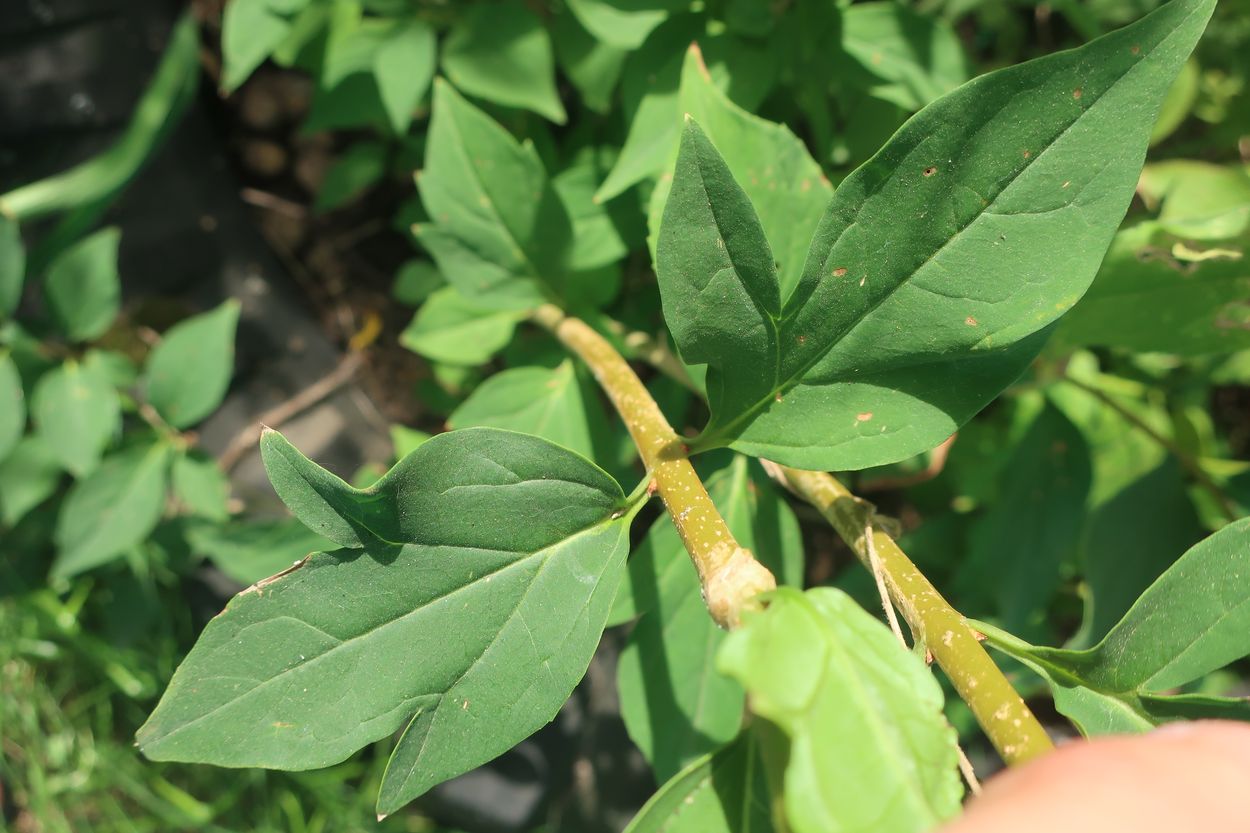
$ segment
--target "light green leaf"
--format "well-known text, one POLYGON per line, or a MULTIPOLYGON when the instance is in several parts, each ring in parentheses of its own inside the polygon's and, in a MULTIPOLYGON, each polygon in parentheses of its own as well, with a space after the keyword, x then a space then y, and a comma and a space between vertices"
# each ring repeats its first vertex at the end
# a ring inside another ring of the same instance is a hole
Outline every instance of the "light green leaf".
POLYGON ((373 71, 380 96, 396 134, 407 133, 415 109, 428 90, 434 75, 436 60, 436 42, 433 30, 422 20, 414 18, 398 22, 388 34, 373 57, 373 71))
POLYGON ((667 320, 686 361, 709 364, 707 386, 713 418, 694 448, 722 445, 808 469, 853 469, 900 460, 936 446, 1016 378, 1039 350, 1053 321, 1077 300, 1091 281, 1134 191, 1153 118, 1168 87, 1206 25, 1213 0, 1174 0, 1143 20, 1085 46, 991 73, 934 102, 907 123, 876 156, 840 184, 813 242, 800 283, 780 310, 777 278, 770 270, 758 220, 718 156, 694 126, 687 129, 660 235, 656 262, 667 320))
POLYGON ((171 426, 181 429, 189 427, 203 420, 219 406, 228 389, 234 366, 234 344, 240 306, 236 300, 228 300, 215 309, 180 322, 165 333, 161 341, 148 357, 145 370, 145 389, 147 400, 171 426))
POLYGON ((334 547, 333 543, 313 532, 293 517, 280 520, 269 520, 193 525, 188 531, 188 540, 196 552, 207 556, 224 574, 243 584, 253 584, 289 568, 307 556, 334 547))
POLYGON ((0 213, 0 316, 11 316, 16 310, 21 299, 25 276, 26 256, 18 224, 0 213))
POLYGON ((461 17, 448 34, 444 45, 442 64, 449 78, 466 93, 506 106, 528 109, 554 122, 563 124, 567 117, 555 86, 555 67, 551 41, 540 19, 519 0, 501 0, 476 3, 463 8, 461 17))
POLYGON ((214 459, 199 451, 189 450, 175 456, 171 471, 173 493, 180 504, 192 514, 217 521, 224 521, 229 518, 228 501, 230 489, 228 480, 214 459))
POLYGON ((778 725, 791 739, 790 756, 784 779, 784 808, 793 833, 837 831, 928 831, 959 812, 962 787, 957 770, 956 736, 943 717, 941 688, 918 657, 900 647, 889 629, 839 590, 818 587, 805 593, 784 587, 777 591, 766 610, 753 616, 726 638, 717 665, 746 686, 752 712, 778 725))
POLYGON ((540 439, 492 429, 472 429, 435 436, 368 490, 356 490, 309 462, 272 431, 262 439, 262 451, 276 490, 302 521, 338 541, 362 543, 362 548, 314 555, 298 568, 240 594, 209 624, 138 736, 139 746, 150 758, 291 769, 326 766, 406 726, 382 781, 378 810, 388 814, 438 783, 494 758, 552 719, 588 666, 624 566, 631 512, 617 483, 584 459, 540 439))
POLYGON ((735 740, 715 753, 701 757, 663 784, 632 820, 624 833, 771 833, 774 829, 771 816, 769 788, 755 730, 747 728, 735 740))
POLYGON ((31 434, 24 437, 0 463, 0 521, 4 526, 13 527, 32 509, 56 492, 61 480, 63 469, 59 459, 39 436, 31 434))
POLYGON ((387 151, 382 143, 374 141, 359 141, 352 145, 329 169, 318 193, 314 207, 317 212, 324 212, 341 206, 359 197, 385 175, 387 151))
POLYGON ((642 46, 648 35, 670 15, 689 5, 688 0, 569 0, 569 8, 587 30, 602 42, 623 50, 634 50, 642 46))
POLYGON ((414 451, 425 442, 431 439, 432 435, 424 431, 397 424, 390 427, 390 436, 394 450, 395 459, 401 459, 414 451))
POLYGON ((522 313, 484 307, 468 299, 453 287, 444 287, 433 292, 428 299, 418 310, 411 323, 400 335, 400 343, 409 349, 431 360, 459 366, 476 366, 488 361, 511 340, 516 324, 524 317, 522 313))
POLYGON ((1198 97, 1202 72, 1197 60, 1191 59, 1185 65, 1174 82, 1165 99, 1159 116, 1152 131, 1150 141, 1152 146, 1160 142, 1176 131, 1190 114, 1198 97))
POLYGON ((103 335, 119 312, 121 291, 117 260, 120 232, 117 228, 107 228, 88 237, 66 250, 49 265, 45 281, 46 299, 60 330, 72 341, 87 341, 103 335))
POLYGON ((291 19, 309 0, 231 0, 225 7, 222 24, 222 48, 224 63, 222 87, 225 92, 234 91, 281 44, 291 30, 291 19))
POLYGON ((71 488, 60 511, 54 537, 58 552, 50 574, 56 578, 67 578, 111 561, 145 540, 159 521, 164 507, 167 478, 169 447, 159 443, 134 447, 111 456, 89 475, 71 488))
POLYGON ((1165 231, 1191 241, 1218 241, 1236 237, 1250 229, 1250 171, 1236 166, 1224 166, 1193 160, 1170 160, 1145 166, 1138 188, 1143 198, 1159 208, 1158 225, 1165 231))
POLYGON ((417 179, 421 198, 432 223, 413 226, 419 241, 431 253, 448 282, 479 304, 498 308, 525 309, 542 303, 548 291, 559 293, 571 230, 570 220, 531 143, 520 144, 486 114, 469 104, 444 82, 436 81, 424 170, 417 179))
POLYGON ((581 95, 582 103, 593 112, 606 113, 612 104, 612 93, 619 79, 628 51, 596 38, 586 30, 574 13, 565 10, 555 14, 551 21, 553 41, 559 65, 581 95))
MULTIPOLYGON (((618 677, 621 711, 627 730, 661 782, 675 775, 685 765, 731 740, 741 727, 745 696, 741 684, 717 672, 713 658, 727 635, 708 615, 695 569, 670 519, 665 515, 657 519, 629 563, 628 578, 614 604, 611 619, 616 622, 627 615, 642 614, 619 658, 618 677)), ((706 480, 710 495, 740 545, 752 550, 785 584, 802 583, 802 537, 795 517, 764 475, 752 476, 748 459, 736 454, 732 463, 706 480)))
POLYGON ((95 468, 104 449, 120 425, 120 401, 103 364, 95 354, 88 354, 83 362, 68 361, 41 377, 32 395, 31 414, 37 434, 64 468, 76 477, 86 476, 95 468))
POLYGON ((416 307, 423 303, 434 291, 446 283, 436 267, 427 260, 415 258, 405 262, 397 272, 392 288, 392 295, 399 303, 412 307, 416 307))
POLYGON ((0 461, 3 461, 19 442, 25 429, 27 410, 22 381, 17 368, 7 350, 0 350, 0 461))
POLYGON ((565 206, 573 224, 573 244, 570 250, 568 267, 572 270, 591 270, 615 264, 624 258, 630 247, 622 235, 622 212, 612 210, 615 206, 596 201, 594 196, 601 172, 594 158, 589 158, 562 171, 553 178, 552 183, 565 206))
POLYGON ((968 79, 967 62, 958 36, 948 24, 936 18, 920 14, 909 7, 892 2, 870 2, 851 5, 842 12, 843 49, 867 71, 887 83, 870 86, 870 91, 874 96, 914 111, 954 89, 968 79))

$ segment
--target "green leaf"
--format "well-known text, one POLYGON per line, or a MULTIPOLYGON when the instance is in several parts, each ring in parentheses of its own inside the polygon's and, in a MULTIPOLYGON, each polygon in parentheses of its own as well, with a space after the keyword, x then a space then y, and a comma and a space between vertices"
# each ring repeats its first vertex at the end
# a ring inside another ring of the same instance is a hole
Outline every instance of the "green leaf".
POLYGON ((171 471, 172 484, 174 496, 189 513, 216 521, 226 521, 229 517, 228 503, 230 488, 228 480, 214 459, 199 451, 189 450, 175 456, 171 471))
POLYGON ((234 367, 234 344, 240 306, 236 300, 228 300, 215 309, 192 317, 176 325, 166 332, 147 360, 145 372, 145 389, 147 400, 171 426, 181 429, 194 425, 210 415, 220 404, 228 390, 234 367))
POLYGON ((519 144, 507 131, 441 81, 436 81, 424 169, 417 179, 421 199, 433 223, 413 226, 419 241, 432 255, 448 282, 479 304, 500 308, 525 309, 542 303, 548 290, 559 290, 572 225, 531 143, 519 144))
POLYGON ((943 21, 915 12, 909 7, 890 2, 870 2, 851 5, 842 12, 843 49, 867 71, 887 83, 869 86, 872 95, 913 111, 951 91, 968 79, 967 64, 958 35, 943 21))
POLYGON ((625 833, 769 833, 774 830, 771 814, 769 789, 755 731, 748 727, 736 739, 713 754, 706 755, 696 760, 661 786, 626 828, 625 833))
POLYGON ((161 443, 138 446, 110 456, 87 477, 74 485, 69 492, 59 514, 54 537, 58 552, 51 569, 53 578, 67 578, 111 561, 146 539, 159 521, 164 507, 167 478, 169 447, 161 443))
POLYGON ((425 442, 431 439, 432 435, 424 431, 396 424, 390 427, 390 436, 394 450, 395 459, 401 459, 414 451, 425 442))
POLYGON ((88 237, 66 250, 49 265, 45 281, 46 299, 60 330, 72 341, 89 341, 103 334, 113 322, 120 308, 121 289, 117 261, 120 232, 117 228, 107 228, 88 237))
POLYGON ((656 266, 668 322, 686 361, 707 364, 711 420, 695 449, 722 445, 810 469, 853 469, 900 460, 937 445, 1017 377, 1040 349, 1050 326, 1088 287, 1133 193, 1154 115, 1169 85, 1200 35, 1213 7, 1211 0, 1175 0, 1137 23, 1081 47, 985 75, 935 102, 909 121, 876 156, 841 183, 814 238, 801 281, 782 307, 758 220, 719 157, 695 126, 687 128, 660 234, 656 266))
POLYGON ((992 610, 1003 628, 1026 636, 1048 633, 1048 606, 1060 584, 1062 564, 1075 559, 1082 530, 1091 480, 1090 450, 1082 434, 1060 410, 1048 403, 1038 414, 1005 463, 1003 481, 994 502, 972 527, 969 552, 956 581, 963 613, 992 610))
POLYGON ((377 809, 387 814, 438 783, 495 757, 552 719, 588 666, 623 569, 631 517, 618 484, 583 458, 540 439, 491 428, 441 434, 427 442, 368 490, 356 490, 312 464, 272 431, 262 439, 262 452, 277 492, 304 523, 338 541, 364 547, 314 555, 300 567, 240 594, 209 624, 137 738, 149 758, 290 769, 326 766, 406 726, 384 775, 377 809))
MULTIPOLYGON (((770 123, 735 105, 714 83, 696 46, 688 49, 682 70, 679 97, 681 109, 691 116, 722 153, 726 165, 754 207, 776 260, 781 298, 787 297, 801 277, 806 253, 822 214, 834 190, 803 144, 786 126, 770 123)), ((649 217, 651 232, 649 240, 654 256, 672 176, 662 178, 652 194, 649 217)))
MULTIPOLYGON (((669 517, 659 517, 629 562, 628 577, 613 607, 612 620, 642 613, 620 657, 617 676, 622 715, 628 732, 661 781, 674 776, 685 764, 731 740, 739 732, 745 698, 741 684, 717 672, 713 659, 727 635, 708 615, 695 569, 669 517)), ((754 477, 747 458, 736 455, 732 463, 707 479, 709 493, 738 542, 755 553, 785 584, 802 583, 802 539, 796 518, 762 473, 754 477)))
POLYGON ((435 290, 418 311, 409 325, 400 335, 400 344, 431 360, 461 366, 476 366, 488 361, 511 340, 516 324, 524 317, 521 313, 484 307, 462 295, 454 286, 435 290))
POLYGON ((918 657, 900 647, 888 629, 839 590, 818 587, 805 593, 784 587, 776 592, 767 608, 728 636, 717 660, 722 670, 744 683, 754 713, 778 725, 792 742, 784 783, 784 810, 794 833, 825 831, 926 831, 959 813, 962 788, 957 769, 956 735, 943 718, 941 688, 918 657))
POLYGON ((540 19, 519 0, 502 0, 498 2, 480 2, 464 8, 460 19, 452 28, 445 41, 441 63, 449 78, 466 93, 506 106, 527 109, 561 125, 567 117, 555 86, 555 67, 551 41, 540 19))
POLYGON ((222 24, 222 48, 224 64, 222 87, 224 92, 231 92, 244 82, 252 73, 283 41, 291 31, 291 19, 309 0, 231 0, 225 7, 222 24))
POLYGON ((981 624, 992 645, 1028 664, 1050 683, 1059 710, 1073 720, 1085 735, 1143 731, 1168 720, 1219 717, 1250 720, 1250 700, 1185 695, 1169 696, 1156 693, 1178 687, 1250 654, 1250 518, 1231 524, 1191 548, 1141 595, 1121 620, 1097 645, 1085 651, 1035 647, 1009 634, 981 624))
POLYGON ((1250 229, 1250 172, 1237 166, 1222 166, 1194 160, 1169 160, 1144 167, 1139 187, 1143 199, 1160 206, 1157 221, 1162 230, 1191 241, 1218 241, 1236 237, 1250 229))
POLYGON ((396 134, 407 133, 415 109, 428 90, 434 75, 436 62, 436 42, 433 30, 422 20, 414 18, 398 22, 379 47, 373 57, 373 70, 380 97, 396 134))
POLYGON ((318 535, 294 518, 287 518, 279 520, 268 520, 194 525, 188 531, 188 540, 196 552, 206 555, 224 574, 243 584, 255 583, 289 568, 307 556, 333 547, 333 543, 318 535))
POLYGON ((1160 142, 1176 131, 1190 114, 1198 98, 1201 81, 1201 68, 1196 60, 1192 59, 1186 63, 1169 90, 1151 134, 1150 142, 1152 146, 1160 142))
POLYGON ((105 448, 120 425, 120 401, 103 364, 96 354, 89 354, 83 362, 69 361, 41 376, 32 396, 31 414, 37 433, 65 469, 76 477, 86 476, 95 468, 105 448))
POLYGON ((63 470, 59 459, 38 435, 24 436, 4 459, 0 461, 0 522, 7 527, 13 527, 30 511, 56 492, 61 480, 63 470))
POLYGON ((0 461, 3 461, 16 446, 24 433, 27 413, 24 391, 18 369, 6 349, 0 352, 0 461))
POLYGON ((25 276, 26 256, 18 224, 0 213, 0 316, 11 316, 16 310, 21 299, 25 276))
POLYGON ((569 8, 587 30, 602 42, 623 50, 635 50, 641 46, 653 30, 671 14, 690 4, 682 0, 569 0, 569 8))
POLYGON ((437 289, 446 283, 436 267, 427 260, 415 258, 405 262, 396 274, 391 293, 395 300, 407 306, 416 307, 420 305, 437 289))
POLYGON ((625 207, 618 203, 606 204, 595 200, 595 192, 600 176, 600 167, 594 158, 584 159, 557 174, 552 180, 552 184, 561 198, 572 221, 573 243, 569 253, 569 268, 573 270, 590 270, 616 264, 628 254, 630 247, 621 228, 629 222, 626 214, 632 215, 636 210, 631 207, 628 212, 616 209, 625 207))
POLYGON ((582 102, 588 109, 598 113, 606 113, 612 104, 612 93, 619 79, 628 51, 596 38, 586 30, 574 14, 566 10, 557 13, 551 18, 552 37, 558 63, 580 94, 582 102))
POLYGON ((380 141, 360 141, 353 144, 329 169, 318 193, 314 207, 316 212, 324 212, 344 205, 359 197, 382 178, 386 170, 387 149, 380 141))

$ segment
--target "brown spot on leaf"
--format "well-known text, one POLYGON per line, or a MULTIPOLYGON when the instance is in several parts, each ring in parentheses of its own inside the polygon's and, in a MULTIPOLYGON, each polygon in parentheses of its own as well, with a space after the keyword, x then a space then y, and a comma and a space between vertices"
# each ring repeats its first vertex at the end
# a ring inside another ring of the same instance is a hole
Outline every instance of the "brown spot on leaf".
POLYGON ((805 344, 808 338, 804 335, 800 335, 796 338, 799 344, 805 344))
POLYGON ((1028 160, 1031 156, 1031 151, 1027 150, 1023 150, 1023 158, 1028 160))
POLYGON ((1131 54, 1136 55, 1140 54, 1141 49, 1139 45, 1133 45, 1130 50, 1131 54))
POLYGON ((938 168, 937 170, 936 166, 929 166, 923 170, 922 174, 926 177, 930 177, 937 173, 938 168))
POLYGON ((965 319, 964 323, 969 326, 977 326, 978 323, 974 316, 969 315, 965 319))
POLYGON ((856 418, 858 422, 865 422, 871 420, 873 416, 873 412, 865 412, 857 414, 856 418))
POLYGON ((1082 89, 1078 86, 1072 93, 1074 100, 1080 100, 1082 97, 1082 89))
POLYGON ((832 275, 835 277, 841 277, 847 274, 848 270, 844 267, 838 267, 833 270, 832 275))

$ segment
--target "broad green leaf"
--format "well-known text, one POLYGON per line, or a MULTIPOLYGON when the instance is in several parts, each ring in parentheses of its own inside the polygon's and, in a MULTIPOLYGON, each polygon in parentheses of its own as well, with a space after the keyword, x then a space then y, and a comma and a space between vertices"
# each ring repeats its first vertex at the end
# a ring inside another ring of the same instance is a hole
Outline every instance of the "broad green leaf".
POLYGON ((748 727, 733 741, 715 753, 700 757, 661 786, 630 823, 624 833, 771 833, 774 829, 771 814, 769 789, 755 731, 748 727))
POLYGON ((26 256, 18 224, 0 213, 0 316, 11 316, 16 310, 21 299, 25 276, 26 256))
POLYGON ((120 401, 103 365, 96 354, 89 354, 83 362, 68 361, 41 377, 32 394, 31 415, 37 433, 65 469, 76 477, 86 476, 95 468, 106 446, 120 425, 120 401))
POLYGON ((967 80, 967 64, 959 38, 952 28, 942 20, 921 14, 906 6, 892 2, 869 2, 851 5, 842 12, 842 47, 865 70, 885 82, 870 86, 870 94, 913 111, 951 91, 967 80))
POLYGON ((19 442, 25 429, 27 411, 22 381, 17 368, 7 350, 0 350, 0 461, 3 461, 19 442))
POLYGON ((415 258, 405 262, 396 274, 391 293, 398 302, 411 307, 418 307, 437 289, 446 283, 436 267, 427 260, 415 258))
POLYGON ((178 502, 191 514, 217 521, 226 521, 229 517, 228 503, 230 488, 228 480, 214 459, 198 451, 188 450, 175 456, 171 469, 171 477, 173 493, 178 502))
POLYGON ((1237 237, 1250 229, 1250 171, 1236 166, 1222 166, 1194 160, 1170 160, 1149 165, 1143 169, 1139 190, 1143 198, 1159 208, 1157 222, 1162 230, 1191 241, 1217 241, 1237 237))
MULTIPOLYGON (((627 578, 613 607, 612 621, 626 614, 642 613, 620 657, 617 675, 622 717, 630 736, 649 761, 658 780, 669 779, 692 760, 730 741, 740 730, 745 696, 741 684, 717 672, 713 658, 727 635, 709 617, 695 569, 668 516, 659 517, 630 561, 627 578)), ((708 491, 736 539, 760 558, 784 583, 798 585, 802 578, 802 540, 796 518, 764 476, 752 476, 748 459, 737 454, 731 464, 708 478, 708 491)))
MULTIPOLYGON (((823 212, 834 190, 803 144, 786 126, 768 122, 735 105, 713 82, 698 48, 693 46, 686 53, 678 96, 682 111, 689 114, 722 153, 724 161, 754 207, 776 260, 781 298, 787 297, 799 280, 808 248, 823 212)), ((651 233, 649 241, 654 256, 672 175, 661 178, 651 197, 649 217, 651 233)))
POLYGON ((1039 350, 1053 321, 1081 297, 1097 268, 1134 191, 1154 114, 1209 18, 1213 0, 1174 0, 1141 21, 1084 46, 991 73, 934 102, 910 120, 875 157, 841 183, 814 238, 801 280, 783 307, 758 219, 711 144, 696 126, 687 127, 660 233, 656 265, 668 323, 687 362, 707 364, 711 420, 695 449, 724 445, 805 468, 862 468, 903 459, 937 445, 1016 378, 1039 350))
POLYGON ((34 434, 23 437, 4 459, 0 461, 0 523, 7 527, 13 527, 32 509, 56 492, 61 480, 63 469, 59 459, 39 436, 34 434))
POLYGON ((622 228, 628 223, 628 217, 637 211, 630 205, 627 211, 622 211, 624 200, 611 203, 598 202, 595 198, 595 192, 600 176, 600 168, 593 157, 569 167, 552 178, 552 184, 566 207, 573 226, 573 244, 570 249, 568 266, 572 270, 590 270, 616 264, 628 254, 630 247, 622 228))
POLYGON ((171 426, 181 429, 189 427, 203 420, 219 406, 228 389, 234 366, 234 345, 240 307, 236 300, 227 300, 215 309, 192 317, 172 327, 148 357, 145 369, 145 391, 147 400, 171 426))
POLYGON ((1250 700, 1186 695, 1160 695, 1250 654, 1250 518, 1231 524, 1190 549, 1142 594, 1126 614, 1095 647, 1084 650, 1068 650, 1033 646, 1005 632, 983 626, 992 645, 1021 660, 1042 675, 1051 686, 1059 710, 1071 718, 1085 734, 1143 731, 1168 720, 1220 717, 1250 720, 1250 700))
POLYGON ((1149 221, 1119 231, 1097 276, 1086 295, 1061 322, 1054 337, 1058 346, 1118 347, 1136 351, 1155 351, 1189 355, 1232 351, 1250 347, 1250 260, 1246 259, 1247 245, 1242 241, 1221 242, 1210 249, 1208 259, 1183 260, 1176 256, 1177 246, 1201 256, 1203 249, 1189 249, 1176 237, 1162 230, 1157 223, 1149 221))
POLYGON ((318 193, 314 207, 317 212, 324 212, 342 206, 359 197, 382 178, 386 170, 387 149, 380 141, 361 141, 352 145, 329 169, 318 193))
POLYGON ((225 7, 222 24, 222 48, 224 63, 222 90, 229 93, 243 83, 252 73, 283 41, 291 31, 291 19, 309 0, 231 0, 225 7))
POLYGON ((442 66, 451 80, 466 93, 506 106, 528 109, 554 122, 563 124, 567 117, 555 86, 555 63, 550 39, 542 21, 519 0, 489 0, 464 7, 460 18, 448 34, 443 49, 442 66))
POLYGON ((54 537, 58 551, 50 572, 54 578, 67 578, 111 561, 146 539, 162 516, 166 493, 169 447, 161 443, 137 446, 108 457, 87 477, 71 488, 60 511, 54 537))
POLYGON ((459 96, 448 84, 436 80, 424 169, 418 176, 418 189, 431 221, 413 227, 419 242, 431 253, 448 282, 479 304, 521 310, 541 304, 547 292, 560 290, 566 250, 571 239, 571 223, 531 143, 518 144, 504 128, 459 96))
POLYGON ((1022 635, 1048 634, 1048 606, 1059 585, 1063 562, 1075 560, 1083 525, 1091 480, 1090 450, 1082 434, 1060 410, 1048 403, 1038 414, 1006 462, 1000 491, 985 513, 977 519, 971 531, 970 548, 956 582, 963 613, 983 610, 993 611, 1003 628, 1022 635))
POLYGON ((88 341, 103 335, 119 312, 121 290, 117 259, 121 231, 115 228, 108 228, 94 234, 66 250, 49 265, 44 286, 47 302, 61 332, 72 341, 88 341))
POLYGON ((612 93, 620 77, 624 62, 628 54, 626 50, 598 39, 588 32, 574 14, 566 10, 555 14, 551 19, 552 37, 558 63, 580 94, 582 103, 590 110, 605 114, 612 104, 612 93))
POLYGON ((511 340, 516 324, 524 317, 521 313, 484 307, 464 296, 454 287, 444 287, 433 292, 418 310, 411 323, 400 335, 401 344, 426 358, 459 366, 475 366, 487 362, 511 340))
POLYGON ((137 739, 149 758, 296 770, 329 765, 367 744, 404 729, 382 782, 378 811, 388 814, 436 784, 495 757, 550 720, 583 674, 597 644, 624 565, 631 512, 617 483, 583 458, 537 438, 491 429, 472 429, 435 436, 368 490, 357 490, 310 462, 272 431, 262 439, 262 451, 275 488, 301 521, 341 543, 363 544, 359 548, 316 554, 295 569, 243 592, 207 626, 137 739))
POLYGON ((188 530, 188 540, 197 553, 205 555, 227 576, 243 584, 253 584, 289 568, 307 556, 334 547, 333 543, 312 531, 293 517, 280 520, 237 521, 221 524, 196 524, 188 530))
POLYGON ((784 810, 793 833, 840 831, 926 831, 959 813, 962 788, 957 769, 956 735, 943 718, 941 689, 920 658, 900 647, 888 628, 839 590, 818 587, 804 593, 784 587, 776 592, 766 610, 753 616, 727 638, 718 658, 719 667, 745 685, 753 712, 779 726, 790 738, 790 755, 784 778, 784 810))
POLYGON ((428 90, 434 75, 436 60, 436 43, 434 31, 421 19, 413 18, 398 22, 388 34, 373 56, 373 71, 380 96, 396 134, 407 133, 415 109, 428 90))
POLYGON ((670 15, 689 5, 688 0, 569 0, 569 8, 587 30, 603 43, 625 50, 633 50, 643 45, 649 34, 670 15))

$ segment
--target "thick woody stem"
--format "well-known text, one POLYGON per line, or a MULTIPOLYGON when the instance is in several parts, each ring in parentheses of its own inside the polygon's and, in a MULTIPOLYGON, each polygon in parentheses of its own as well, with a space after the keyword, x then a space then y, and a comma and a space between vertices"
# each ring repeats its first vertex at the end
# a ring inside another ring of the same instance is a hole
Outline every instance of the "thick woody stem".
POLYGON ((590 368, 622 418, 698 572, 705 602, 712 617, 721 627, 734 628, 739 622, 741 613, 750 606, 757 595, 777 586, 773 574, 737 543, 689 460, 687 447, 668 422, 649 392, 619 352, 581 319, 567 316, 558 308, 548 304, 535 312, 532 319, 552 332, 566 348, 578 355, 590 368))
POLYGON ((877 556, 891 598, 970 708, 1000 755, 1009 765, 1024 762, 1050 750, 1054 747, 1042 726, 985 650, 976 633, 915 566, 889 535, 873 527, 873 507, 850 493, 844 486, 827 473, 802 471, 769 462, 769 472, 798 495, 816 507, 870 570, 873 553, 877 556), (870 530, 872 534, 871 550, 866 536, 870 530))

